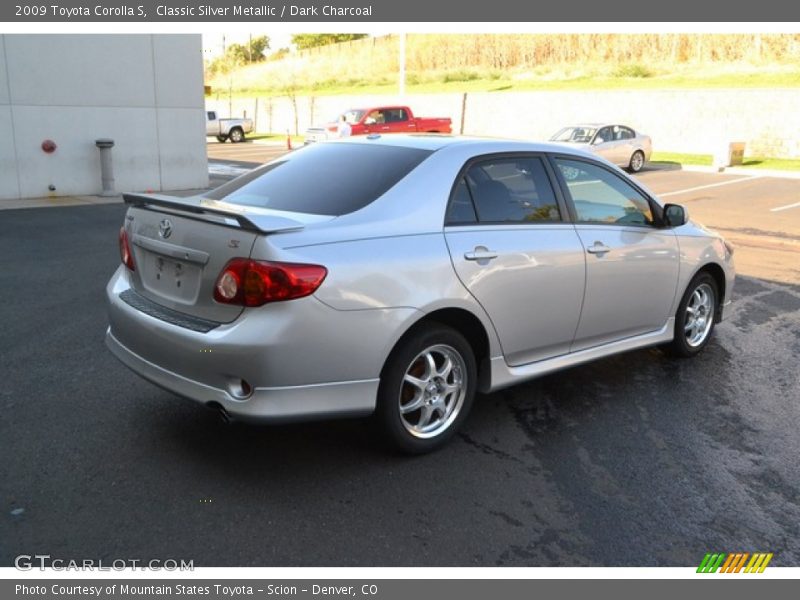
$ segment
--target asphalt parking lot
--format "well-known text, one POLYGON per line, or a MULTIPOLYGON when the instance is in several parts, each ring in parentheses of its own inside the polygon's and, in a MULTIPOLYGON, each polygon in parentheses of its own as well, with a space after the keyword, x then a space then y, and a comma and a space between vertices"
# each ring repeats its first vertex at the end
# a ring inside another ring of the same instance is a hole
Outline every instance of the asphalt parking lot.
MULTIPOLYGON (((800 180, 757 179, 733 183, 737 176, 664 170, 641 175, 654 191, 686 204, 692 216, 732 234, 747 274, 737 280, 733 312, 706 350, 693 361, 673 361, 654 349, 629 353, 571 369, 479 399, 465 429, 448 447, 432 455, 409 459, 386 452, 371 431, 369 419, 270 427, 224 426, 214 415, 145 382, 117 363, 102 345, 105 328, 104 285, 118 264, 117 233, 125 209, 119 204, 0 211, 0 316, 3 344, 0 434, 0 565, 11 565, 17 554, 49 554, 57 558, 193 559, 196 566, 298 565, 421 566, 696 566, 707 551, 774 551, 773 566, 800 565, 799 373, 800 343, 800 208, 772 210, 799 201, 800 180)), ((235 157, 219 158, 211 151, 212 165, 246 168, 235 157)))

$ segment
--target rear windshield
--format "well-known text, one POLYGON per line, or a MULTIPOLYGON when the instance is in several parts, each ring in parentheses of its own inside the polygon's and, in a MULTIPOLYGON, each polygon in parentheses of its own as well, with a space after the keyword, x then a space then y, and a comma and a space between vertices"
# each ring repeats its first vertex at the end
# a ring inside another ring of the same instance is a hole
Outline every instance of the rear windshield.
POLYGON ((430 155, 431 151, 411 148, 365 144, 332 144, 320 143, 298 150, 290 159, 265 166, 232 181, 206 194, 208 198, 235 204, 312 214, 337 216, 353 212, 366 206, 386 192, 430 155))

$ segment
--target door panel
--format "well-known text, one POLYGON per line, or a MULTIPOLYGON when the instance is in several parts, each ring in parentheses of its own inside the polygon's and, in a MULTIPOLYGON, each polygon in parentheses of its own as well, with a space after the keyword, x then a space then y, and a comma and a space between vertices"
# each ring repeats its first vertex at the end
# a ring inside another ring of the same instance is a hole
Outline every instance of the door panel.
POLYGON ((678 280, 679 254, 677 240, 672 230, 657 227, 657 206, 624 177, 600 165, 587 161, 555 158, 554 162, 561 172, 571 176, 564 183, 576 215, 576 229, 586 253, 586 287, 583 308, 572 351, 576 351, 661 328, 668 319, 678 280))
POLYGON ((567 353, 579 321, 585 281, 585 258, 583 248, 573 225, 562 221, 564 207, 555 193, 548 166, 539 154, 510 153, 472 161, 460 177, 450 199, 445 235, 457 276, 486 311, 495 326, 507 363, 515 366, 567 353))
POLYGON ((632 227, 577 225, 576 229, 586 252, 586 288, 584 305, 572 352, 620 339, 659 329, 669 317, 677 283, 679 262, 677 241, 672 231, 632 227), (597 252, 599 246, 603 246, 609 250, 597 252))
POLYGON ((392 108, 384 110, 386 122, 389 128, 388 131, 391 133, 407 133, 411 130, 408 115, 405 109, 399 108, 392 108))
POLYGON ((613 137, 613 133, 611 127, 603 127, 598 131, 592 144, 595 152, 607 160, 616 164, 616 155, 617 149, 613 137))
POLYGON ((579 319, 583 297, 585 270, 584 252, 573 226, 563 225, 483 227, 465 230, 458 227, 446 227, 445 234, 457 275, 486 311, 495 325, 507 363, 514 366, 568 353, 579 319), (495 258, 480 258, 494 254, 495 258))

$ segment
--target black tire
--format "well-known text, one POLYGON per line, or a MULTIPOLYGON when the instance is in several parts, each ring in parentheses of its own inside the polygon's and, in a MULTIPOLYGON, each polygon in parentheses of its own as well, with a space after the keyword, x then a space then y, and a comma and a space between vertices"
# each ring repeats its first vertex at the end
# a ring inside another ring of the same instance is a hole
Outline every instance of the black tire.
POLYGON ((223 135, 219 135, 215 138, 221 143, 225 143, 228 138, 226 138, 228 137, 223 135))
POLYGON ((245 141, 245 135, 242 129, 238 127, 233 127, 229 133, 229 137, 232 143, 240 143, 245 141))
POLYGON ((681 358, 688 358, 696 356, 707 346, 708 342, 712 336, 719 307, 719 290, 715 279, 709 272, 701 272, 694 277, 688 285, 675 315, 674 340, 663 348, 669 355, 681 358), (692 313, 686 309, 697 299, 692 296, 699 290, 710 293, 710 312, 706 310, 703 323, 708 327, 702 327, 705 331, 699 341, 691 339, 691 332, 700 330, 687 330, 692 323, 692 313))
POLYGON ((636 150, 632 155, 629 161, 628 170, 632 173, 637 173, 641 171, 644 166, 645 162, 645 158, 644 153, 640 150, 636 150))
POLYGON ((474 400, 477 388, 477 366, 473 350, 465 338, 457 331, 445 325, 431 324, 418 328, 401 341, 388 358, 382 373, 377 398, 376 417, 386 441, 394 448, 408 454, 424 454, 442 447, 456 432, 468 415, 474 400), (420 367, 426 371, 412 375, 423 383, 430 378, 426 388, 406 382, 406 376, 411 377, 414 370, 420 367), (426 410, 432 430, 412 433, 413 429, 423 422, 426 410), (437 369, 434 373, 429 373, 427 358, 428 353, 432 356, 437 369), (419 403, 420 407, 405 414, 400 413, 405 398, 405 408, 419 403), (440 370, 445 373, 447 356, 451 358, 451 368, 444 377, 439 376, 440 370), (448 387, 464 391, 444 393, 448 387), (437 352, 442 361, 436 362, 437 352), (449 411, 448 397, 453 409, 449 411))

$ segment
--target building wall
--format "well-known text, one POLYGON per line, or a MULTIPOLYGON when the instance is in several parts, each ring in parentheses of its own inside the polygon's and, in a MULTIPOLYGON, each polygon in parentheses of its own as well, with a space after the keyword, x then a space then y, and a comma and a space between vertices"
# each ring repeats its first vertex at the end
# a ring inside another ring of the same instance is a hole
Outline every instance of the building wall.
POLYGON ((201 35, 0 35, 0 198, 20 198, 59 195, 98 194, 101 190, 100 161, 95 139, 111 137, 116 191, 177 190, 208 186, 205 129, 201 35), (52 155, 42 152, 41 145, 46 138, 54 141, 58 147, 52 155))
MULTIPOLYGON (((800 89, 721 89, 717 90, 684 90, 596 91, 488 92, 468 94, 464 114, 464 134, 546 140, 561 127, 579 122, 605 121, 625 123, 652 136, 656 151, 712 154, 723 144, 734 141, 745 141, 747 156, 800 158, 800 89)), ((397 96, 359 96, 297 97, 299 131, 301 135, 311 122, 324 122, 345 108, 403 102, 421 116, 448 116, 453 119, 454 131, 459 132, 462 115, 462 94, 410 94, 400 101, 397 96)), ((288 128, 294 133, 294 111, 287 97, 265 98, 239 100, 230 103, 222 94, 219 99, 209 98, 206 104, 223 114, 255 116, 258 130, 285 133, 288 128)))

